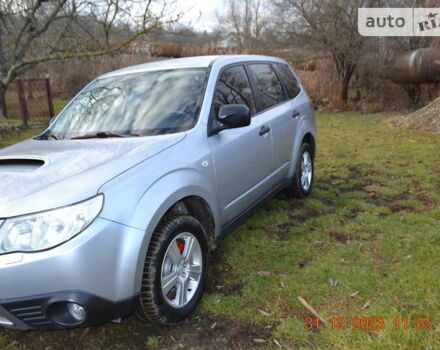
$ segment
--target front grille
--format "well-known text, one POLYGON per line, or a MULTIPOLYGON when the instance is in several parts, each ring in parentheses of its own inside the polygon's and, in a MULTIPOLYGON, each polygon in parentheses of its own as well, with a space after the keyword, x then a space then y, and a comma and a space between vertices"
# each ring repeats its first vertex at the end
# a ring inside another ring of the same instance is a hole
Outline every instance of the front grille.
POLYGON ((42 305, 17 305, 18 303, 16 305, 12 304, 8 305, 3 305, 7 310, 17 318, 32 327, 38 328, 41 327, 47 327, 53 324, 52 321, 47 318, 44 313, 42 305))

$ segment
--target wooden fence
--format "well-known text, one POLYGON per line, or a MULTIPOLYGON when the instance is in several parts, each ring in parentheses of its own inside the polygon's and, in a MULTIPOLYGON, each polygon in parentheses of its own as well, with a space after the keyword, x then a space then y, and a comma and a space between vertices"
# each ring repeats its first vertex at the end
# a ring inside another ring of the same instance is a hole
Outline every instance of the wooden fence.
POLYGON ((46 123, 55 115, 54 110, 50 79, 48 78, 44 78, 40 79, 19 79, 12 83, 7 89, 3 103, 3 113, 9 118, 16 119, 20 118, 24 126, 27 127, 31 124, 39 124, 46 123))

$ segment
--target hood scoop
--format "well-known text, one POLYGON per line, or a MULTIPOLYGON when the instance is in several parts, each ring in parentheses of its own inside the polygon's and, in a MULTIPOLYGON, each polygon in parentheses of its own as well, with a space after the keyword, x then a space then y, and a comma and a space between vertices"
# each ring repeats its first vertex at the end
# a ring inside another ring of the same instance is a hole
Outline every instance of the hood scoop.
POLYGON ((14 158, 4 158, 0 160, 0 173, 12 172, 19 173, 24 173, 33 172, 37 170, 42 167, 45 163, 42 159, 14 158))

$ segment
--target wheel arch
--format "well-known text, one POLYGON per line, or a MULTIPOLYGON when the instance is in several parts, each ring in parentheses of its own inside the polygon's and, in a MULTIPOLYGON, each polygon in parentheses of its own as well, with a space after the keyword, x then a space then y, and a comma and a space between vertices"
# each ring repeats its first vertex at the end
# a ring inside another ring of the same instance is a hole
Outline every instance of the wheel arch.
POLYGON ((313 129, 309 124, 302 121, 298 127, 298 137, 295 138, 295 142, 292 150, 290 166, 288 177, 289 179, 293 178, 293 175, 296 168, 297 156, 302 144, 305 142, 309 143, 312 149, 313 155, 312 153, 313 159, 316 155, 316 140, 315 133, 313 129))
POLYGON ((181 199, 175 203, 168 209, 159 222, 160 222, 169 216, 178 215, 189 215, 194 217, 200 222, 204 229, 207 236, 209 247, 213 246, 215 238, 215 221, 214 216, 211 209, 209 205, 202 197, 195 195, 191 195, 181 199))
POLYGON ((308 132, 303 136, 301 144, 306 143, 307 143, 311 146, 312 150, 312 157, 314 158, 316 154, 316 142, 314 137, 311 132, 308 132))

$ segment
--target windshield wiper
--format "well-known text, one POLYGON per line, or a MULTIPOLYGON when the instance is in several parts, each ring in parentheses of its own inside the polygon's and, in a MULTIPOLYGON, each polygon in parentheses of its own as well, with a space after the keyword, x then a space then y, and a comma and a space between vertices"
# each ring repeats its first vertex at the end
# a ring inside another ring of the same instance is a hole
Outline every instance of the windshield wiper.
POLYGON ((121 138, 130 137, 136 137, 140 136, 140 135, 133 133, 128 132, 126 133, 121 133, 103 132, 96 132, 98 133, 87 134, 69 138, 72 139, 80 139, 99 138, 104 138, 123 137, 121 138))

